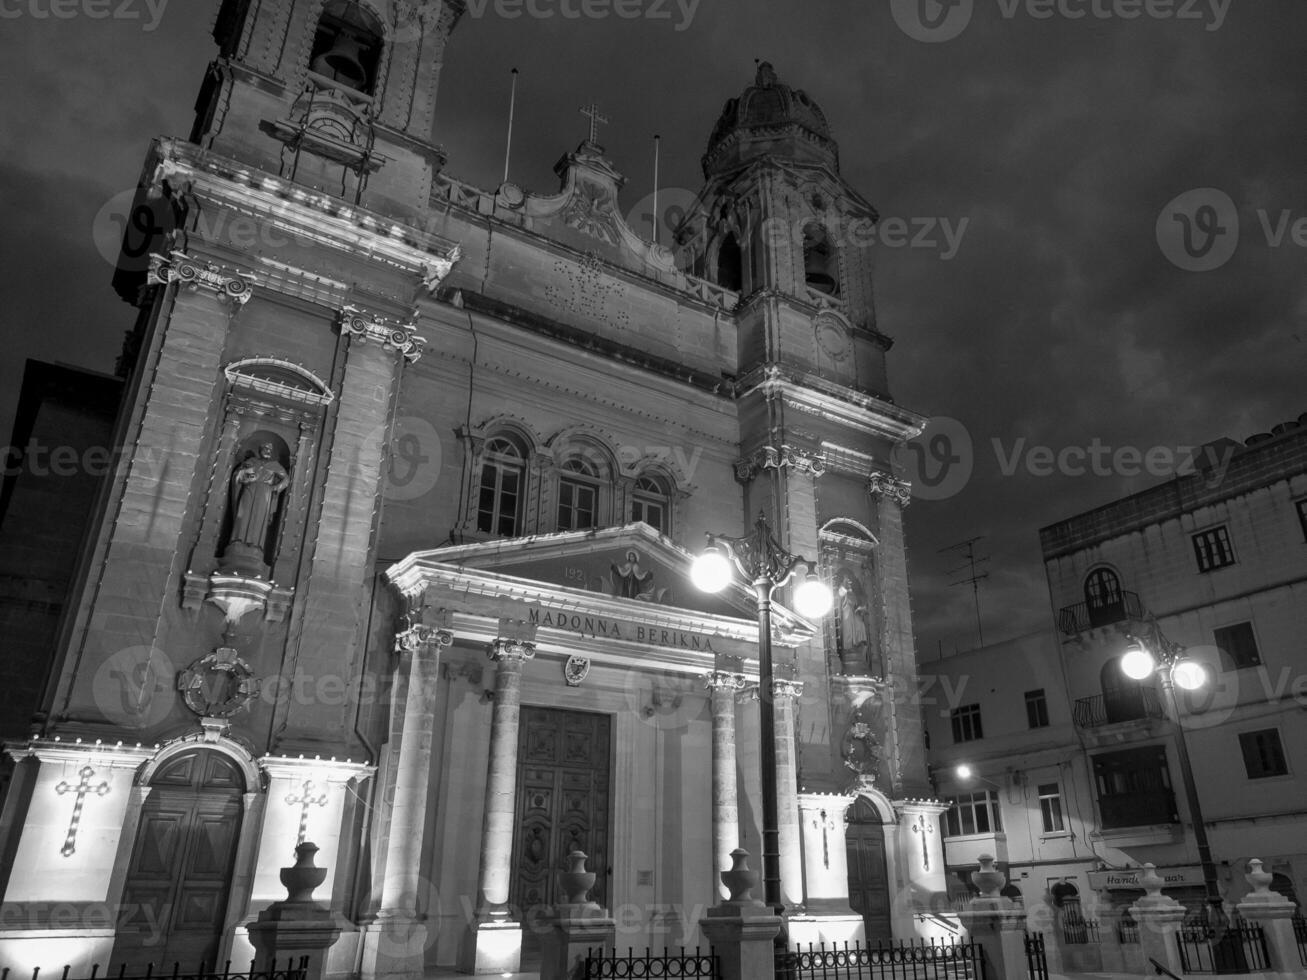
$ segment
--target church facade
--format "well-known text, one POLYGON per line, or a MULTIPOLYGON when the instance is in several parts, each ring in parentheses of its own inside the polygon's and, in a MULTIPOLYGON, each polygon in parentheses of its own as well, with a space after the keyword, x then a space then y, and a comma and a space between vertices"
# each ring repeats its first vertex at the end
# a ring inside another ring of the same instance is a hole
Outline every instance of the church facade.
POLYGON ((736 847, 760 854, 758 619, 748 582, 709 596, 687 574, 708 533, 743 534, 762 513, 785 548, 815 560, 838 599, 822 622, 802 619, 780 593, 772 624, 781 872, 793 939, 929 936, 948 928, 931 904, 945 890, 937 804, 929 794, 902 530, 909 489, 892 474, 891 452, 925 423, 889 398, 869 252, 846 233, 876 212, 840 175, 838 148, 819 105, 762 65, 753 84, 727 102, 703 157, 704 189, 671 248, 646 241, 624 222, 617 198, 624 180, 594 134, 560 159, 556 195, 474 187, 449 176, 430 131, 442 56, 463 8, 456 0, 397 5, 386 0, 224 0, 191 138, 156 140, 148 155, 114 287, 141 312, 126 353, 134 362, 116 438, 126 451, 106 482, 59 637, 39 731, 5 747, 17 766, 0 821, 4 863, 0 965, 16 968, 249 960, 248 922, 285 892, 277 877, 305 841, 328 876, 316 893, 343 929, 327 960, 330 975, 415 976, 436 965, 497 974, 532 962, 566 854, 583 850, 623 946, 694 944, 736 847))

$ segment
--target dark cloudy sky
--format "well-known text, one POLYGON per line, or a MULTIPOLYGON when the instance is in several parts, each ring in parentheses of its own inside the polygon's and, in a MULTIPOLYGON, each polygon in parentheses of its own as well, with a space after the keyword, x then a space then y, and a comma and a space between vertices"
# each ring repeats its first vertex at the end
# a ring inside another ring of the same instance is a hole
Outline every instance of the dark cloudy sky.
MULTIPOLYGON (((944 455, 967 457, 944 475, 945 499, 915 501, 908 513, 915 612, 923 658, 976 643, 969 591, 948 588, 951 559, 937 550, 978 534, 990 559, 982 592, 988 641, 1040 626, 1051 616, 1038 551, 1037 528, 1157 481, 1146 477, 1030 474, 1023 447, 1176 448, 1229 434, 1240 439, 1307 411, 1307 250, 1281 231, 1283 213, 1307 219, 1306 4, 1301 0, 1066 0, 1046 18, 1017 0, 970 0, 955 9, 945 29, 966 25, 952 41, 924 42, 912 20, 913 0, 700 0, 641 0, 642 19, 503 17, 503 0, 478 0, 455 33, 442 80, 436 137, 449 151, 452 174, 491 187, 501 176, 509 69, 521 70, 512 178, 534 190, 553 191, 552 164, 585 134, 577 106, 596 98, 613 121, 602 140, 629 180, 625 203, 632 207, 652 189, 651 134, 662 133, 663 187, 697 189, 699 156, 722 103, 753 79, 755 57, 773 61, 782 79, 806 90, 823 106, 841 144, 844 173, 887 217, 967 225, 955 256, 945 259, 940 248, 878 248, 880 328, 894 337, 890 376, 897 401, 942 421, 944 455), (1188 272, 1170 260, 1183 225, 1164 209, 1182 193, 1203 188, 1187 214, 1238 248, 1219 268, 1188 272), (1158 243, 1158 220, 1175 234, 1158 243)), ((0 28, 0 185, 5 223, 0 306, 5 342, 0 372, 0 432, 8 432, 23 359, 36 356, 108 371, 132 316, 108 288, 111 270, 94 243, 95 217, 115 195, 134 186, 151 135, 188 133, 195 93, 213 49, 208 34, 218 0, 169 0, 156 24, 146 0, 112 0, 135 19, 49 18, 49 0, 4 0, 0 28)), ((562 12, 563 0, 538 0, 536 9, 562 12)))

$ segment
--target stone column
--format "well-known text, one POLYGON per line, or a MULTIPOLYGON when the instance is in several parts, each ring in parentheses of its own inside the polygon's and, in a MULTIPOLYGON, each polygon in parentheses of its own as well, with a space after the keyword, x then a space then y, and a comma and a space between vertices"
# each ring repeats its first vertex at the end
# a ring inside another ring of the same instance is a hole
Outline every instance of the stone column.
POLYGON ((1245 878, 1254 889, 1236 908, 1245 921, 1260 925, 1265 935, 1270 971, 1282 976, 1301 976, 1303 969, 1292 921, 1298 910, 1294 902, 1283 896, 1268 889, 1273 875, 1263 870, 1263 861, 1251 858, 1245 878))
POLYGON ((801 821, 806 914, 789 917, 790 941, 804 945, 811 943, 842 943, 865 939, 865 924, 861 915, 853 911, 849 903, 845 814, 856 798, 837 794, 800 793, 797 798, 801 821))
POLYGON ((421 854, 425 836, 434 718, 433 701, 437 685, 440 650, 453 642, 452 632, 416 625, 395 637, 401 657, 393 693, 391 731, 394 766, 394 790, 379 908, 375 921, 364 928, 364 975, 420 978, 424 972, 424 953, 429 943, 425 918, 421 854))
POLYGON ((1155 865, 1146 862, 1140 882, 1147 892, 1146 896, 1131 905, 1131 912, 1139 927, 1140 943, 1145 959, 1153 959, 1176 975, 1183 975, 1183 970, 1176 938, 1186 914, 1186 908, 1175 900, 1161 894, 1164 883, 1156 873, 1155 865))
MULTIPOLYGON (((714 872, 719 873, 731 867, 731 853, 739 846, 739 816, 737 792, 737 767, 735 747, 736 695, 745 687, 746 679, 742 674, 725 671, 715 671, 708 677, 706 685, 711 691, 710 697, 712 721, 712 809, 714 872)), ((724 885, 718 884, 718 900, 727 898, 729 893, 724 885)))
POLYGON ((511 973, 520 970, 522 925, 513 919, 508 903, 512 861, 522 669, 525 661, 535 656, 534 642, 501 637, 490 644, 486 654, 497 663, 480 859, 477 907, 460 951, 459 969, 468 974, 511 973))
POLYGON ((798 802, 795 703, 803 691, 803 682, 776 678, 773 682, 773 700, 775 716, 776 776, 780 864, 783 901, 788 909, 801 908, 804 902, 802 840, 798 802))

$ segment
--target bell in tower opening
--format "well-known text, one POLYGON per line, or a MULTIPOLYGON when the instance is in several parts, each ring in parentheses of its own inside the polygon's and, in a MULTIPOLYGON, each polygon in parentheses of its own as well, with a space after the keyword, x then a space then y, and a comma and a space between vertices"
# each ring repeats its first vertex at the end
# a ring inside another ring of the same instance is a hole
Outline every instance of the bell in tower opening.
POLYGON ((383 40, 383 31, 380 23, 354 0, 332 0, 326 6, 316 32, 310 66, 314 73, 366 94, 373 94, 383 40))

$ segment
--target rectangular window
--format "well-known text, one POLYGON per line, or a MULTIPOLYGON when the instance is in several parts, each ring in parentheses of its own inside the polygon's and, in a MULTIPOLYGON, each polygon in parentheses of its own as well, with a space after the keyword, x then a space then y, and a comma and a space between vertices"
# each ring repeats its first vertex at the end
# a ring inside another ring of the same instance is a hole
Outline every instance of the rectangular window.
POLYGON ((643 522, 661 532, 666 532, 665 509, 663 503, 636 497, 632 503, 632 522, 643 522))
POLYGON ((999 833, 1002 829, 997 792, 987 791, 959 795, 945 800, 952 805, 945 815, 945 828, 946 836, 954 837, 980 834, 999 833))
POLYGON ((1250 621, 1216 629, 1214 633, 1214 643, 1221 652, 1223 661, 1235 669, 1240 669, 1258 666, 1261 662, 1255 636, 1250 621))
POLYGON ((1220 526, 1194 535, 1192 539, 1199 570, 1204 572, 1232 565, 1235 561, 1227 527, 1220 526))
POLYGON ((1060 833, 1066 830, 1059 783, 1038 785, 1038 792, 1044 833, 1060 833))
POLYGON ((1240 734, 1239 738, 1248 779, 1255 779, 1286 775, 1288 771, 1278 729, 1268 729, 1240 734))
POLYGON ((983 735, 979 704, 970 704, 954 709, 951 715, 952 730, 954 742, 958 743, 981 739, 983 735))
POLYGON ((587 529, 596 526, 596 491, 594 487, 586 484, 564 480, 559 485, 558 529, 561 531, 587 529))
POLYGON ((1046 727, 1050 724, 1046 697, 1044 688, 1025 692, 1025 701, 1027 713, 1028 727, 1032 729, 1046 727))
POLYGON ((1296 501, 1296 509, 1302 532, 1305 540, 1307 540, 1307 498, 1296 501))
POLYGON ((478 501, 478 531, 512 537, 516 533, 521 472, 514 467, 487 463, 483 466, 478 501))
POLYGON ((1149 746, 1093 756, 1094 775, 1101 817, 1101 824, 1104 829, 1167 824, 1179 821, 1164 746, 1149 746))

